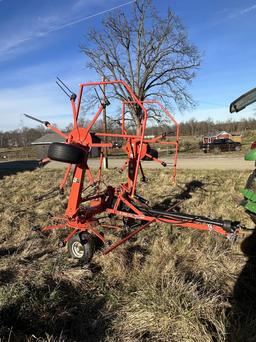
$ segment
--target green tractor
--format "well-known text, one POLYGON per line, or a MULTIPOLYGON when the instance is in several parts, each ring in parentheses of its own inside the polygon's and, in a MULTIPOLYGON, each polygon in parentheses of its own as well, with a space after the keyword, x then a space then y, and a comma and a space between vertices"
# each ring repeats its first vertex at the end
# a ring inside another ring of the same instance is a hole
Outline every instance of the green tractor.
MULTIPOLYGON (((256 167, 251 173, 248 178, 246 183, 245 188, 240 190, 244 197, 244 200, 240 203, 242 204, 254 223, 256 224, 256 167)), ((256 101, 256 88, 252 89, 241 96, 231 103, 230 108, 230 113, 238 112, 242 110, 249 105, 256 101)), ((251 161, 255 161, 255 167, 256 165, 256 142, 253 142, 250 151, 245 154, 245 160, 251 161)))

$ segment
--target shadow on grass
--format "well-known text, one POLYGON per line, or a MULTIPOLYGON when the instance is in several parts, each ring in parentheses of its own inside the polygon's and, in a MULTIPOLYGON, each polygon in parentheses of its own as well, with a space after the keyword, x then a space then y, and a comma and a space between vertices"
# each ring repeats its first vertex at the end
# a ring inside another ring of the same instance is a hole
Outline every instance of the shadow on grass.
POLYGON ((4 176, 13 175, 14 175, 19 172, 30 171, 32 171, 39 167, 39 164, 37 160, 15 160, 17 161, 1 162, 0 165, 0 178, 1 180, 4 176))
POLYGON ((239 275, 233 290, 233 294, 231 300, 232 308, 226 311, 227 325, 226 329, 227 337, 226 342, 251 342, 256 341, 256 231, 252 231, 254 232, 242 242, 241 247, 242 251, 248 259, 240 274, 239 275))
POLYGON ((148 249, 139 245, 140 244, 136 244, 131 246, 126 247, 124 257, 125 255, 125 263, 128 268, 131 268, 133 264, 133 261, 135 257, 135 255, 136 253, 139 257, 139 261, 140 265, 143 265, 145 262, 148 255, 150 254, 148 249))
POLYGON ((12 247, 5 248, 5 247, 0 248, 0 257, 8 256, 12 255, 18 251, 18 247, 14 246, 12 247))
POLYGON ((174 196, 165 198, 162 202, 154 206, 153 209, 166 210, 172 207, 176 211, 180 211, 180 209, 179 204, 184 201, 191 198, 193 193, 197 190, 200 189, 204 190, 204 183, 198 180, 193 180, 185 184, 185 186, 180 193, 179 193, 174 196))
MULTIPOLYGON (((103 341, 105 337, 110 324, 110 315, 106 313, 105 305, 106 301, 104 296, 99 296, 96 288, 84 290, 74 287, 71 283, 62 280, 57 282, 51 278, 45 280, 44 286, 39 287, 26 283, 26 289, 16 298, 12 298, 10 302, 2 307, 0 314, 0 335, 3 340, 7 339, 12 329, 11 341, 25 341, 27 336, 33 335, 37 338, 45 338, 47 334, 62 341, 103 341)), ((85 281, 90 282, 87 278, 85 281)))
POLYGON ((16 276, 16 272, 13 270, 8 269, 6 270, 0 270, 0 286, 5 284, 8 283, 8 284, 13 282, 15 280, 16 276))

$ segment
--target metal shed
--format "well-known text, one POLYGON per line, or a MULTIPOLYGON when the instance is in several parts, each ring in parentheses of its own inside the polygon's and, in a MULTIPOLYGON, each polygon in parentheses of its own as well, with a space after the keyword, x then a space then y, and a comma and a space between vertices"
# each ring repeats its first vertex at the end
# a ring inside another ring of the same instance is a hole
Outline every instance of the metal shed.
MULTIPOLYGON (((32 142, 31 144, 36 150, 37 157, 41 160, 47 156, 48 149, 50 144, 54 142, 65 142, 65 139, 55 133, 48 133, 32 142)), ((100 153, 100 148, 96 147, 95 147, 91 149, 89 156, 92 157, 99 157, 100 153)), ((99 140, 98 143, 101 140, 97 137, 93 137, 99 140)))

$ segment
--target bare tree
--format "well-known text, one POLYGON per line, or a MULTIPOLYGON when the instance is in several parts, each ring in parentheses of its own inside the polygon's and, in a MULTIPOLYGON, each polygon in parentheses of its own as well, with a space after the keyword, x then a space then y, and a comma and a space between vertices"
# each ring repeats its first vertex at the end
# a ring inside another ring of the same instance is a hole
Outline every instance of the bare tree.
MULTIPOLYGON (((166 103, 174 102, 178 108, 182 109, 193 106, 194 102, 187 90, 187 86, 195 76, 195 72, 200 64, 200 55, 196 47, 188 41, 187 34, 178 17, 169 9, 164 18, 160 17, 150 0, 140 0, 135 2, 133 12, 129 18, 121 11, 107 17, 103 22, 104 29, 100 31, 93 30, 89 33, 87 45, 80 47, 89 59, 89 67, 107 79, 122 79, 130 86, 141 101, 156 97, 160 98, 166 103)), ((131 113, 137 127, 141 124, 141 111, 139 107, 133 106, 131 113)), ((116 86, 114 90, 116 96, 122 100, 131 100, 120 86, 116 86)), ((158 119, 157 112, 153 110, 153 118, 158 119)))

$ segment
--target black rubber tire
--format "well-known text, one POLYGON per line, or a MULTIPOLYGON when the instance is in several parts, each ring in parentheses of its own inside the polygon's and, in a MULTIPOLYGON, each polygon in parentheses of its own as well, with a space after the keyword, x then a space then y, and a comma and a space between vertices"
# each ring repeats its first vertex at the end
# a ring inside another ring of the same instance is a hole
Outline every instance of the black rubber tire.
POLYGON ((69 254, 72 258, 77 259, 86 264, 90 262, 93 256, 95 249, 95 240, 92 235, 86 232, 82 232, 74 235, 68 242, 68 250, 69 254))
MULTIPOLYGON (((246 182, 245 188, 254 192, 256 192, 256 169, 252 172, 251 172, 246 182)), ((256 214, 252 213, 248 211, 247 212, 254 223, 256 224, 256 214)))
POLYGON ((157 158, 158 158, 158 151, 154 149, 150 149, 149 153, 152 157, 157 158))
POLYGON ((214 147, 212 150, 213 153, 216 154, 220 153, 221 151, 222 150, 218 147, 214 147))
POLYGON ((252 171, 249 176, 246 182, 245 188, 249 190, 256 191, 256 169, 252 171))
POLYGON ((76 146, 75 145, 56 142, 55 142, 50 145, 50 146, 48 150, 48 157, 53 160, 68 163, 75 164, 79 164, 83 161, 85 154, 83 150, 76 146))
MULTIPOLYGON (((151 155, 152 157, 157 159, 158 157, 158 151, 152 148, 150 148, 147 150, 147 154, 151 155)), ((141 160, 147 161, 151 161, 152 159, 147 156, 146 156, 141 160)))

